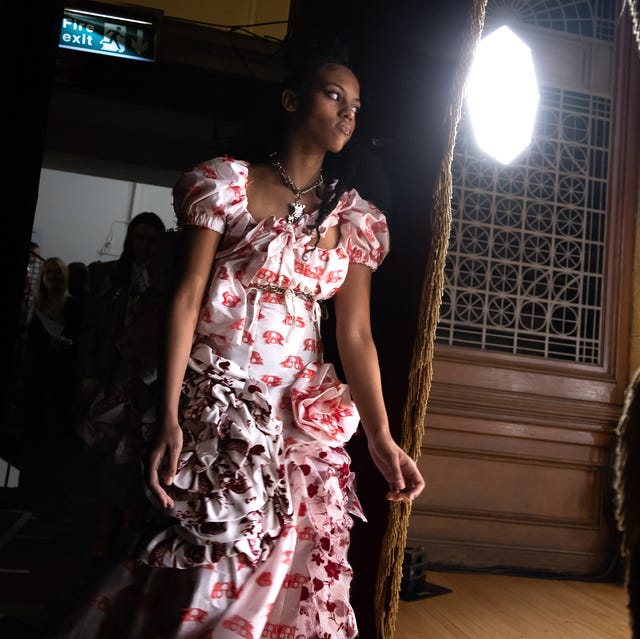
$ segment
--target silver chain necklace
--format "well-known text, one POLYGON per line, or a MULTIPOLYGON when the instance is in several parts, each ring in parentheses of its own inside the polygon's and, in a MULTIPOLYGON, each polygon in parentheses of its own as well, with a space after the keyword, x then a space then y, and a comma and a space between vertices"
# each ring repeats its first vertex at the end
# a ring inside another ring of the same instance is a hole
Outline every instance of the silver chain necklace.
POLYGON ((301 218, 304 213, 305 206, 301 201, 301 196, 321 186, 324 182, 322 171, 316 181, 309 186, 303 189, 298 187, 287 173, 281 163, 276 158, 275 153, 270 156, 272 165, 277 168, 285 184, 295 195, 295 201, 289 204, 289 212, 286 217, 286 221, 290 224, 295 224, 301 218))

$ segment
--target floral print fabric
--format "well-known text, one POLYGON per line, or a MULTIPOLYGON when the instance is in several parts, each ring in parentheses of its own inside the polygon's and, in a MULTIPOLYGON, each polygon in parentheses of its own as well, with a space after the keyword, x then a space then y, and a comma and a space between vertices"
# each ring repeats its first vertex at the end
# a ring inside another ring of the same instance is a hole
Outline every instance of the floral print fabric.
POLYGON ((351 261, 376 269, 388 251, 388 232, 383 214, 353 190, 345 193, 319 229, 323 235, 330 226, 339 226, 339 243, 332 249, 312 248, 317 236, 304 219, 293 225, 275 216, 258 222, 250 214, 246 193, 249 165, 229 158, 216 158, 185 174, 173 192, 178 224, 203 227, 223 234, 183 386, 181 411, 184 445, 171 493, 176 504, 162 525, 148 538, 136 560, 122 565, 99 587, 88 612, 67 637, 120 636, 126 627, 127 637, 237 639, 351 639, 358 631, 348 596, 352 573, 347 557, 352 516, 364 517, 354 490, 354 478, 344 446, 358 427, 359 417, 346 385, 338 379, 332 364, 323 361, 319 302, 334 295, 344 280, 351 261), (123 601, 128 600, 129 625, 123 626, 123 601), (137 634, 134 628, 153 628, 137 634))

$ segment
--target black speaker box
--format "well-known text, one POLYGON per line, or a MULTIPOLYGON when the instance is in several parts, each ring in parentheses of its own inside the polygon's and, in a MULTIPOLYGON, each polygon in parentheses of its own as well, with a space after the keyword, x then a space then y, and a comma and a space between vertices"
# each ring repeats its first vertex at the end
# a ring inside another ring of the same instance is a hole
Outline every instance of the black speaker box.
POLYGON ((415 547, 405 547, 401 583, 400 592, 400 598, 404 601, 414 601, 419 599, 423 599, 451 592, 450 589, 427 582, 425 577, 428 563, 424 550, 421 546, 415 547))

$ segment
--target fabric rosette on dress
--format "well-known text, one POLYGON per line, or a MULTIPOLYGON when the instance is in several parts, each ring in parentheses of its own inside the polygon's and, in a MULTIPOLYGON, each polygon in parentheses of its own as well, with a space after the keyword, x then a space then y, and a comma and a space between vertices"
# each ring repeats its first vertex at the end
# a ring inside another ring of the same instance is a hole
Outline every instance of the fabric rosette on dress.
POLYGON ((297 428, 324 445, 335 446, 344 445, 356 431, 359 423, 359 415, 350 395, 348 386, 339 380, 332 363, 315 362, 308 365, 293 384, 290 391, 293 415, 297 428))

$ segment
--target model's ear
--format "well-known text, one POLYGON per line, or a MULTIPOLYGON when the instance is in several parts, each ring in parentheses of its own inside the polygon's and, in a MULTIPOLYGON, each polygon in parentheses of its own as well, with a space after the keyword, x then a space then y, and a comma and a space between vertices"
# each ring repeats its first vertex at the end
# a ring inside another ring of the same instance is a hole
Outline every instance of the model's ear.
POLYGON ((290 112, 295 112, 298 107, 298 99, 296 93, 291 89, 286 89, 282 91, 281 101, 282 105, 285 111, 290 112))

